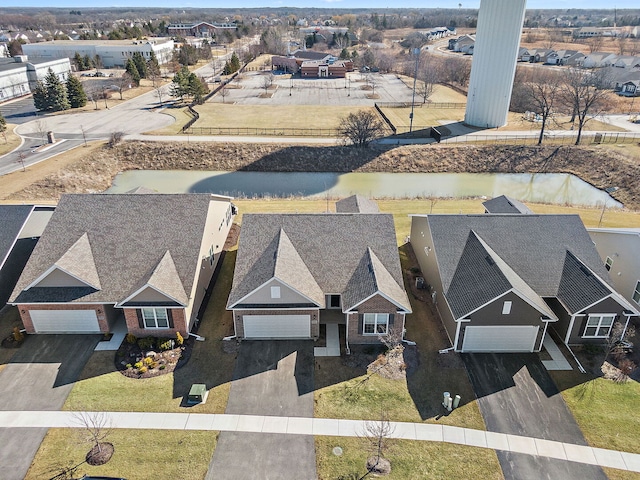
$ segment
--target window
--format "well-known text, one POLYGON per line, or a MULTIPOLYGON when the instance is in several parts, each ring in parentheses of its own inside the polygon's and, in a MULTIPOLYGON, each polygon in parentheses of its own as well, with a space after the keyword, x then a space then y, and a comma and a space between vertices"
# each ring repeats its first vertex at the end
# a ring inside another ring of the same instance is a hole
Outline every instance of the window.
POLYGON ((280 287, 278 286, 272 286, 271 289, 271 298, 273 299, 277 299, 281 298, 281 294, 280 287))
POLYGON ((369 335, 388 334, 388 328, 389 314, 383 314, 367 313, 363 315, 363 335, 369 335))
POLYGON ((503 305, 502 314, 505 315, 510 314, 512 305, 512 301, 505 301, 503 305))
POLYGON ((605 261, 605 267, 607 271, 610 271, 613 263, 613 261, 608 255, 605 261))
POLYGON ((632 295, 632 299, 637 303, 640 304, 640 282, 639 280, 636 284, 634 291, 632 295))
POLYGON ((615 314, 596 314, 588 317, 583 337, 602 338, 607 338, 609 335, 615 319, 615 314))
POLYGON ((166 308, 142 308, 142 315, 144 323, 145 328, 169 328, 168 316, 166 308))

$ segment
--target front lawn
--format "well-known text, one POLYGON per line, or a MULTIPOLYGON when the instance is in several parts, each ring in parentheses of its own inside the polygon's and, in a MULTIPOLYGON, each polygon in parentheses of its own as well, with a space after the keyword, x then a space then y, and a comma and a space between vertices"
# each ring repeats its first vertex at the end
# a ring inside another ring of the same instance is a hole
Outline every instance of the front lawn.
MULTIPOLYGON (((383 478, 404 480, 415 479, 445 480, 458 479, 471 479, 496 480, 504 478, 494 450, 437 442, 424 442, 404 440, 393 440, 389 451, 384 455, 391 463, 391 474, 383 478)), ((366 473, 365 462, 369 454, 365 440, 357 438, 315 437, 317 472, 319 480, 350 479, 359 479, 366 473), (337 446, 341 447, 344 453, 340 456, 333 455, 333 448, 337 446)))
MULTIPOLYGON (((314 375, 316 384, 314 416, 322 418, 365 419, 377 420, 383 408, 391 421, 423 422, 438 423, 485 430, 485 426, 464 366, 455 353, 439 354, 439 350, 449 346, 439 320, 434 314, 427 303, 414 297, 409 282, 405 281, 413 312, 406 320, 406 338, 417 343, 420 363, 416 371, 405 380, 389 380, 375 375, 363 382, 364 376, 362 371, 346 365, 338 358, 317 358, 314 375), (462 396, 461 406, 446 416, 442 416, 442 393, 447 390, 453 395, 458 394, 462 396)), ((413 265, 409 244, 400 248, 400 257, 405 275, 413 265)))
POLYGON ((189 362, 182 368, 172 373, 152 378, 142 379, 127 378, 115 369, 114 360, 115 352, 95 352, 87 364, 62 409, 66 410, 125 411, 210 413, 224 413, 226 406, 236 355, 224 353, 221 338, 232 334, 233 329, 231 313, 225 310, 231 284, 235 262, 236 251, 229 251, 226 255, 214 290, 199 329, 198 334, 206 338, 204 342, 196 342, 189 362), (209 396, 206 405, 199 405, 186 409, 179 405, 193 383, 205 383, 209 389, 209 396))
POLYGON ((562 393, 564 399, 590 445, 596 447, 636 453, 640 454, 640 417, 638 410, 640 395, 640 383, 631 380, 623 384, 619 384, 604 378, 593 378, 575 371, 569 372, 559 372, 551 371, 551 376, 562 393))
MULTIPOLYGON (((72 478, 79 478, 83 475, 122 477, 132 480, 165 479, 198 480, 204 478, 217 441, 218 431, 142 430, 114 429, 107 440, 115 446, 114 456, 103 466, 91 466, 85 463, 79 466, 72 478)), ((67 468, 80 464, 84 459, 91 446, 79 440, 79 431, 75 429, 54 428, 49 430, 42 443, 26 476, 25 480, 35 480, 48 479, 59 473, 61 468, 67 468)))

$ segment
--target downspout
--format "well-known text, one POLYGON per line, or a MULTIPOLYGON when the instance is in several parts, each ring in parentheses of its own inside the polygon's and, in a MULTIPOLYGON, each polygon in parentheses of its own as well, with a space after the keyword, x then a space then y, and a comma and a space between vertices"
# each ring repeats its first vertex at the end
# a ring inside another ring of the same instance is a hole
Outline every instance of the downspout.
POLYGON ((620 337, 620 341, 622 341, 626 333, 631 316, 633 316, 633 312, 626 310, 622 312, 624 313, 623 314, 626 318, 626 320, 624 328, 620 337))
POLYGON ((543 335, 542 335, 538 350, 536 351, 541 351, 545 337, 547 332, 548 326, 549 323, 552 319, 545 317, 541 317, 540 319, 544 324, 544 328, 543 335))
POLYGON ((571 320, 564 341, 565 346, 571 354, 577 365, 581 373, 586 374, 586 371, 582 365, 579 361, 575 354, 569 346, 569 339, 575 322, 575 318, 579 316, 584 317, 586 314, 575 314, 571 316, 571 320))
POLYGON ((345 350, 347 355, 350 355, 349 340, 349 313, 345 313, 346 319, 346 330, 345 328, 346 333, 345 338, 345 350))
POLYGON ((455 320, 456 324, 457 324, 456 329, 456 333, 454 341, 453 350, 453 351, 458 352, 462 349, 458 350, 458 347, 461 323, 465 322, 466 323, 471 322, 471 319, 466 319, 462 318, 462 319, 455 320))

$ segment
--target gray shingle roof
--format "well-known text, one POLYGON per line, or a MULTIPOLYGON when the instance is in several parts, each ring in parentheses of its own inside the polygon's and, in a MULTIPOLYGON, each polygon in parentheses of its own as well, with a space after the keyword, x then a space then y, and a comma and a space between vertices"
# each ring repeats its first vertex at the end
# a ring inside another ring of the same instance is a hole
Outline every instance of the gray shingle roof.
POLYGON ((114 303, 122 301, 150 280, 177 295, 175 285, 159 278, 169 271, 166 263, 161 262, 168 250, 184 292, 191 292, 199 262, 199 253, 211 197, 206 194, 189 194, 171 195, 149 194, 142 195, 132 194, 93 194, 89 195, 64 195, 34 250, 12 295, 12 302, 97 302, 114 303), (62 287, 33 287, 28 290, 23 290, 66 255, 84 234, 88 240, 99 282, 99 289, 90 289, 62 287))
POLYGON ((173 259, 168 249, 165 254, 155 268, 145 283, 135 290, 132 295, 142 288, 146 285, 153 288, 157 291, 184 306, 188 305, 188 296, 181 282, 173 259))
POLYGON ((68 250, 64 252, 60 259, 55 262, 55 266, 78 279, 97 290, 101 288, 98 274, 96 269, 94 256, 89 242, 87 233, 85 232, 80 237, 68 250))
POLYGON ((379 213, 379 208, 376 202, 360 195, 354 195, 340 200, 336 202, 336 213, 379 213))
POLYGON ((500 196, 483 202, 483 205, 488 213, 495 214, 532 214, 533 212, 525 205, 521 202, 505 195, 500 196))
POLYGON ((603 283, 586 268, 580 260, 574 256, 571 252, 567 251, 563 267, 562 276, 559 287, 557 296, 567 308, 570 313, 576 313, 609 295, 611 292, 603 283))
MULTIPOLYGON (((286 252, 290 259, 278 265, 278 278, 287 277, 289 284, 311 298, 318 294, 340 294, 346 291, 349 284, 359 279, 363 282, 372 281, 370 274, 359 277, 364 260, 370 249, 381 266, 398 286, 400 293, 387 285, 391 281, 381 272, 377 277, 382 287, 388 290, 398 304, 408 309, 409 302, 402 287, 403 283, 392 216, 388 214, 247 214, 243 216, 238 254, 228 305, 229 309, 247 295, 275 276, 277 257, 286 252), (321 291, 314 293, 314 282, 321 291), (308 269, 311 279, 305 274, 308 269)), ((357 303, 352 296, 349 304, 357 303)), ((324 298, 319 303, 324 306, 324 298)))
MULTIPOLYGON (((497 296, 510 284, 534 302, 538 302, 538 297, 558 297, 561 289, 570 304, 579 287, 577 277, 563 278, 568 252, 581 261, 604 282, 610 282, 608 274, 580 218, 576 215, 525 215, 485 214, 481 215, 427 215, 426 220, 429 224, 444 290, 453 312, 465 314, 480 300, 469 298, 478 295, 488 302, 490 295, 497 296), (496 264, 495 268, 488 268, 483 251, 488 253, 496 264), (472 231, 478 238, 477 246, 470 238, 472 231)), ((568 273, 576 274, 574 265, 570 263, 568 273)), ((596 291, 594 286, 589 297, 596 291)))
POLYGON ((0 269, 3 266, 19 234, 33 209, 33 205, 0 205, 0 269))

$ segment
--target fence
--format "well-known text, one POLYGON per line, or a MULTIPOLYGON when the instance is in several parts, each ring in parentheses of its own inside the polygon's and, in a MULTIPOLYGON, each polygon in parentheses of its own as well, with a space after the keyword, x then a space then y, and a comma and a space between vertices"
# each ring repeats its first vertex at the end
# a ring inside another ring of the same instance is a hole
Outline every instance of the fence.
MULTIPOLYGON (((475 134, 471 135, 459 136, 442 139, 442 143, 480 143, 500 145, 534 145, 538 143, 538 135, 482 135, 475 134)), ((599 144, 630 144, 640 142, 640 134, 631 132, 604 132, 606 133, 582 132, 580 145, 599 144)), ((575 144, 577 138, 577 134, 544 135, 543 145, 571 145, 575 144)))
MULTIPOLYGON (((414 108, 446 109, 462 109, 466 108, 466 103, 442 102, 425 103, 419 102, 414 102, 413 104, 414 108)), ((376 104, 381 108, 411 108, 412 104, 411 102, 384 102, 376 104)))
POLYGON ((275 136, 298 137, 314 137, 337 138, 339 135, 336 129, 318 128, 265 128, 243 127, 191 127, 184 130, 183 133, 193 135, 207 135, 230 136, 275 136))

